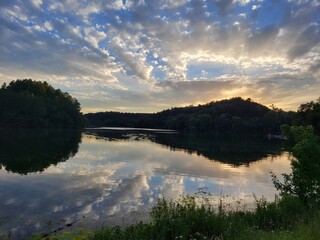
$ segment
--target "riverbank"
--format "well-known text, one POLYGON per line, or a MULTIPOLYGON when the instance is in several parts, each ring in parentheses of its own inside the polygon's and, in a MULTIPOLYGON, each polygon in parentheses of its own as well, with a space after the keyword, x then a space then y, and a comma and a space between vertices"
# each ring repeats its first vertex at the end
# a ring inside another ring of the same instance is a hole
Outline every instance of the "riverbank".
POLYGON ((298 198, 290 196, 275 200, 274 202, 267 202, 263 199, 257 199, 255 203, 256 207, 253 211, 243 210, 226 211, 223 201, 215 208, 207 204, 205 196, 199 203, 197 198, 192 196, 182 197, 179 201, 167 201, 161 198, 153 208, 150 214, 152 221, 149 223, 141 223, 133 224, 123 228, 117 227, 103 227, 95 231, 88 231, 84 229, 78 229, 74 231, 61 233, 57 235, 34 237, 33 240, 48 239, 52 240, 81 239, 114 239, 116 240, 127 239, 231 239, 320 239, 320 213, 319 209, 305 206, 298 198))

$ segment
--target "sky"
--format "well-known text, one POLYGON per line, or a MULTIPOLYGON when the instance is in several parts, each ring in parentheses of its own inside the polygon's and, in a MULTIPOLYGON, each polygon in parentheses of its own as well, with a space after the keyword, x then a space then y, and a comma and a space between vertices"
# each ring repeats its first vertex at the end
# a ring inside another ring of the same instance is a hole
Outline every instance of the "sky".
POLYGON ((250 98, 267 106, 274 105, 285 110, 297 110, 299 104, 320 98, 320 0, 123 0, 60 0, 0 0, 0 84, 18 79, 32 78, 34 80, 45 81, 78 99, 84 112, 112 111, 131 112, 156 112, 173 107, 202 104, 212 101, 234 97, 250 98))

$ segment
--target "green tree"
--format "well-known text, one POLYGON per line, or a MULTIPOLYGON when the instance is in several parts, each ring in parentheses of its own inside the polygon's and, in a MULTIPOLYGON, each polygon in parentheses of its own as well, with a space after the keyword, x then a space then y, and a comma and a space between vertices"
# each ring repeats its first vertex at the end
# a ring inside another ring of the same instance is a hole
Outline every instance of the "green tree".
POLYGON ((316 102, 311 101, 304 104, 301 104, 299 108, 298 109, 295 119, 295 124, 298 125, 304 125, 302 126, 312 125, 315 130, 317 134, 320 134, 320 98, 318 98, 316 102))
POLYGON ((294 158, 293 158, 291 163, 292 173, 288 174, 283 174, 284 182, 281 182, 273 173, 273 181, 277 189, 280 190, 280 194, 284 196, 291 195, 296 196, 304 203, 309 206, 318 205, 320 206, 320 141, 319 137, 313 134, 313 128, 310 126, 305 127, 301 126, 293 126, 291 127, 285 126, 281 127, 287 136, 294 144, 292 150, 294 158))
POLYGON ((29 79, 11 81, 8 85, 4 85, 0 90, 0 127, 46 128, 80 128, 84 126, 84 121, 79 102, 67 93, 63 93, 60 89, 55 89, 46 82, 40 82, 29 79))

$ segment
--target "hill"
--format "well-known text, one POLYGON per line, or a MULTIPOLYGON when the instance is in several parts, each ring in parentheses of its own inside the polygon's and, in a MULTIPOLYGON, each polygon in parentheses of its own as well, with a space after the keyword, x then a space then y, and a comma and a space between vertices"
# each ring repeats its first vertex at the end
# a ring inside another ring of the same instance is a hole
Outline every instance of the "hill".
POLYGON ((31 128, 79 128, 84 126, 84 119, 80 110, 80 105, 78 101, 67 93, 63 92, 59 89, 55 89, 46 82, 40 82, 29 79, 11 81, 8 86, 5 83, 0 90, 0 127, 31 128))
POLYGON ((174 108, 152 114, 134 113, 107 112, 91 113, 84 115, 87 119, 89 126, 94 127, 100 127, 104 126, 113 127, 139 127, 173 129, 185 132, 245 132, 249 131, 252 133, 279 133, 281 124, 291 124, 292 113, 283 111, 279 109, 272 109, 255 102, 250 99, 243 99, 238 97, 233 98, 209 103, 203 105, 174 108))

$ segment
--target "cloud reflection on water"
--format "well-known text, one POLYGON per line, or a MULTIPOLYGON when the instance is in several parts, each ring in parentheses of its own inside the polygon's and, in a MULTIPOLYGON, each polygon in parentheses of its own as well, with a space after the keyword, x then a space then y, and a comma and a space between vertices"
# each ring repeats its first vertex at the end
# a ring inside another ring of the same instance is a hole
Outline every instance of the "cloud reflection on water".
POLYGON ((271 169, 278 174, 290 171, 290 164, 287 151, 277 155, 269 155, 247 165, 236 166, 215 161, 209 161, 206 157, 195 154, 188 154, 183 151, 169 151, 167 147, 153 142, 148 139, 109 141, 98 139, 88 135, 84 135, 77 155, 65 162, 62 162, 55 166, 50 166, 44 173, 22 176, 0 170, 0 210, 0 233, 6 232, 10 229, 18 238, 34 231, 46 231, 62 224, 85 217, 78 225, 97 227, 103 222, 107 224, 123 224, 145 218, 137 213, 146 213, 159 197, 163 196, 169 199, 176 199, 183 194, 194 194, 200 187, 204 187, 215 196, 221 193, 237 198, 245 198, 253 193, 259 196, 263 195, 268 199, 273 199, 275 191, 268 173, 271 169), (48 221, 52 221, 49 227, 48 221))

